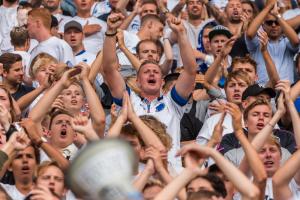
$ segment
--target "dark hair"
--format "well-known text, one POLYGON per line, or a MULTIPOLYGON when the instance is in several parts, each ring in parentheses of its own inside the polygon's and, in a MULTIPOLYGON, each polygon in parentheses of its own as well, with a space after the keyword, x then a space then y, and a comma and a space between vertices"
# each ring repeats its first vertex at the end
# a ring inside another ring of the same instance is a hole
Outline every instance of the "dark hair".
POLYGON ((201 191, 189 193, 188 194, 187 200, 203 200, 201 199, 205 200, 209 199, 213 197, 220 197, 220 194, 217 193, 212 191, 206 190, 201 190, 201 191))
POLYGON ((22 61, 22 57, 18 54, 10 53, 5 53, 0 56, 0 63, 4 64, 3 65, 3 70, 7 72, 9 72, 9 70, 14 63, 22 61))
POLYGON ((28 30, 24 27, 26 26, 18 26, 20 27, 15 27, 11 30, 10 34, 11 40, 12 45, 17 47, 21 47, 25 45, 26 41, 30 40, 29 39, 29 37, 28 30))
POLYGON ((159 9, 157 4, 155 0, 143 0, 141 6, 142 6, 146 4, 152 4, 156 6, 156 12, 159 13, 159 9))
POLYGON ((190 182, 190 183, 194 180, 200 178, 205 180, 209 182, 216 193, 218 194, 224 198, 227 196, 227 193, 225 185, 222 179, 218 176, 212 173, 209 173, 205 175, 198 176, 190 182))
POLYGON ((140 48, 140 46, 144 43, 152 43, 156 45, 156 42, 154 40, 150 39, 146 39, 139 41, 136 47, 136 51, 138 55, 139 54, 140 48))
POLYGON ((145 15, 143 18, 142 16, 141 23, 141 27, 147 23, 149 21, 155 21, 159 22, 164 25, 165 25, 164 21, 162 20, 161 19, 159 16, 152 14, 149 14, 145 15))
POLYGON ((28 2, 23 1, 19 3, 17 10, 24 9, 32 9, 33 8, 32 4, 28 2))
POLYGON ((246 57, 235 57, 232 62, 231 65, 233 69, 234 67, 237 63, 241 63, 243 64, 248 63, 254 67, 256 73, 257 69, 257 62, 248 55, 244 56, 246 57))
POLYGON ((56 109, 58 110, 56 110, 50 114, 50 117, 49 130, 51 130, 51 128, 54 118, 58 116, 59 115, 63 114, 67 115, 71 117, 73 117, 70 113, 64 110, 56 109))
POLYGON ((250 0, 242 0, 241 2, 242 4, 246 4, 250 5, 253 11, 253 18, 255 18, 258 13, 258 9, 255 3, 250 0))
POLYGON ((161 42, 160 41, 160 40, 145 39, 140 41, 139 41, 136 47, 136 51, 138 55, 139 54, 140 48, 140 46, 144 43, 152 43, 156 45, 154 46, 156 46, 159 57, 161 58, 161 56, 162 56, 164 52, 164 48, 161 42))

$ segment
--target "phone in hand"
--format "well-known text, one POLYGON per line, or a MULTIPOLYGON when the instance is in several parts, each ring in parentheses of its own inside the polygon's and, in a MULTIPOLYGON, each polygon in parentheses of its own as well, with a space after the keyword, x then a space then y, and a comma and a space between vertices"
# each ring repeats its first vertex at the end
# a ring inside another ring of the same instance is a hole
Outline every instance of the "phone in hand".
POLYGON ((77 75, 81 73, 82 69, 80 68, 82 67, 76 66, 72 69, 69 70, 73 70, 69 73, 69 77, 72 77, 77 75))

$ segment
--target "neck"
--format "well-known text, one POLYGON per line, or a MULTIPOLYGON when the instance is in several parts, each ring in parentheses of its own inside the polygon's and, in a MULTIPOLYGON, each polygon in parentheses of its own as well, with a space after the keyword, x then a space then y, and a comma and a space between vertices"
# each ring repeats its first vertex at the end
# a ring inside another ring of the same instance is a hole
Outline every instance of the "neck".
POLYGON ((52 38, 52 36, 49 30, 45 29, 45 30, 40 32, 36 38, 33 39, 35 39, 39 42, 42 42, 48 40, 51 36, 52 38))
POLYGON ((72 48, 74 56, 75 55, 76 55, 83 50, 84 50, 84 49, 83 45, 78 46, 80 47, 76 47, 72 48))
POLYGON ((18 1, 17 1, 13 3, 11 3, 7 1, 3 1, 3 6, 8 8, 13 7, 18 5, 18 1))
POLYGON ((6 86, 10 93, 11 94, 15 93, 17 91, 19 84, 17 83, 13 83, 4 78, 3 81, 4 85, 6 86))
POLYGON ((160 93, 154 94, 152 95, 146 94, 143 92, 141 92, 141 96, 144 98, 145 98, 149 101, 151 102, 160 96, 160 93))
POLYGON ((29 180, 27 183, 16 181, 15 186, 16 184, 16 187, 19 191, 20 192, 24 195, 26 195, 31 191, 33 184, 32 180, 29 180))
POLYGON ((25 46, 21 47, 15 47, 15 49, 14 47, 15 51, 27 51, 25 46))
POLYGON ((194 26, 197 26, 201 24, 203 20, 201 18, 197 19, 190 19, 189 17, 188 22, 194 26))
POLYGON ((91 16, 90 13, 91 12, 81 11, 76 11, 78 12, 77 15, 78 17, 83 18, 89 18, 91 16))
POLYGON ((250 143, 251 143, 255 136, 253 133, 248 132, 248 139, 250 143))

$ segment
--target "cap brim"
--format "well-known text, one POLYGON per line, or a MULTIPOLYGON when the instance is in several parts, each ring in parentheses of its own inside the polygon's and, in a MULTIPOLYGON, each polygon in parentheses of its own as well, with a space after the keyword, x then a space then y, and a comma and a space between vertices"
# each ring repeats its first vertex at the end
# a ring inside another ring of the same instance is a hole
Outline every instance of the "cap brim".
POLYGON ((228 38, 231 38, 232 37, 232 33, 231 35, 230 31, 226 30, 212 30, 209 34, 209 40, 210 40, 217 35, 224 35, 228 38))

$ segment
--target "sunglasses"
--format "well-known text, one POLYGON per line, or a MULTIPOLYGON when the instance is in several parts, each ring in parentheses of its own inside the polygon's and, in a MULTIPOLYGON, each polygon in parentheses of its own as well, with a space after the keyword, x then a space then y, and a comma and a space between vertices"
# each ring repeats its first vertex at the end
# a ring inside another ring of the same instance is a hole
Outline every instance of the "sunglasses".
POLYGON ((266 23, 265 24, 269 26, 271 26, 275 23, 276 26, 280 25, 278 24, 280 23, 276 20, 268 20, 264 22, 266 23))

